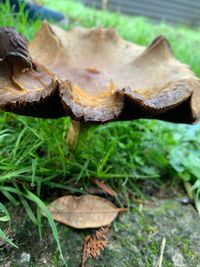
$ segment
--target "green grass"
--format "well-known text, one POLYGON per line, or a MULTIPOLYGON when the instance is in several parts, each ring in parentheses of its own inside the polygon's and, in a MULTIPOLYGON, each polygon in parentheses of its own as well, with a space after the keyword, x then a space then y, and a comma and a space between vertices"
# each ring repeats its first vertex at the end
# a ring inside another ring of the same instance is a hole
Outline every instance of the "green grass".
MULTIPOLYGON (((186 181, 194 184, 199 195, 200 181, 200 129, 199 124, 195 126, 178 125, 152 120, 141 120, 130 122, 122 122, 110 123, 100 126, 91 127, 86 133, 81 135, 76 149, 71 154, 66 143, 66 135, 70 122, 68 118, 64 118, 56 120, 45 120, 14 115, 2 112, 0 116, 0 183, 1 197, 5 203, 0 214, 1 229, 5 228, 5 217, 9 220, 6 208, 6 199, 14 205, 23 205, 31 219, 38 227, 40 235, 42 235, 41 209, 46 213, 59 248, 58 234, 44 203, 51 198, 52 192, 53 196, 60 193, 81 193, 85 191, 90 183, 90 178, 94 176, 103 179, 115 189, 125 194, 129 189, 138 191, 137 180, 154 179, 159 182, 165 179, 186 181), (34 208, 29 202, 35 203, 38 208, 34 208)), ((148 45, 158 34, 166 35, 176 56, 182 61, 189 64, 200 77, 200 54, 199 50, 200 44, 200 30, 192 29, 181 26, 173 27, 163 23, 158 25, 151 24, 143 18, 128 17, 104 11, 96 11, 84 7, 76 1, 58 0, 60 1, 45 1, 48 5, 65 13, 70 19, 69 27, 78 26, 91 27, 95 26, 114 27, 126 39, 142 45, 148 45)), ((13 26, 30 40, 40 26, 40 21, 31 24, 20 14, 14 18, 10 14, 9 6, 0 6, 1 21, 0 26, 13 26)), ((6 239, 2 232, 0 230, 0 237, 6 239)))

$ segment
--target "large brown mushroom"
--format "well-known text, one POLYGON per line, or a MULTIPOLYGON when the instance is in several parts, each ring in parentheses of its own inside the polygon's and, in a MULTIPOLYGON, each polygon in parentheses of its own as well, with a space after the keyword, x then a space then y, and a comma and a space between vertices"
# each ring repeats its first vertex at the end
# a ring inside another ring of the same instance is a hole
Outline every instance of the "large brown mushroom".
POLYGON ((200 81, 192 72, 187 65, 181 63, 175 59, 168 43, 164 37, 158 37, 147 48, 125 41, 112 29, 106 29, 98 28, 90 29, 76 28, 67 32, 61 28, 44 23, 34 39, 30 42, 28 48, 23 37, 10 28, 0 28, 0 109, 25 115, 46 118, 55 118, 63 116, 71 116, 73 120, 100 123, 115 120, 129 120, 141 118, 156 118, 168 121, 191 123, 196 122, 200 116, 200 81))

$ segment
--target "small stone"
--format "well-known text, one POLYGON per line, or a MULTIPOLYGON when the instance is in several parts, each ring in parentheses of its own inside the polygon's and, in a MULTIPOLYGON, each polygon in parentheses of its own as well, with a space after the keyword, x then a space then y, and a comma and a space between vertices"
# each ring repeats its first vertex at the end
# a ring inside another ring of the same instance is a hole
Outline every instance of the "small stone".
POLYGON ((30 262, 30 257, 31 259, 30 253, 22 252, 21 254, 20 261, 21 263, 30 262))
POLYGON ((174 255, 172 257, 172 261, 174 265, 174 267, 186 267, 185 261, 183 255, 178 251, 176 251, 174 255))

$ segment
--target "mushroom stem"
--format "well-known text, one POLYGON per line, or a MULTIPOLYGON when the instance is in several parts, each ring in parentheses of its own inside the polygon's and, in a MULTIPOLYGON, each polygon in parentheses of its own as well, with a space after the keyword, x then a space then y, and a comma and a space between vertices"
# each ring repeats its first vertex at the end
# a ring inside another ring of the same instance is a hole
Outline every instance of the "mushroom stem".
POLYGON ((81 123, 79 121, 71 120, 71 124, 67 134, 67 144, 70 150, 73 150, 76 146, 77 143, 80 130, 80 125, 81 123))
POLYGON ((89 130, 95 129, 95 125, 88 124, 82 121, 78 121, 71 119, 71 124, 67 133, 67 139, 66 137, 67 144, 70 150, 74 150, 78 145, 78 144, 81 140, 86 139, 88 134, 91 131, 89 130))

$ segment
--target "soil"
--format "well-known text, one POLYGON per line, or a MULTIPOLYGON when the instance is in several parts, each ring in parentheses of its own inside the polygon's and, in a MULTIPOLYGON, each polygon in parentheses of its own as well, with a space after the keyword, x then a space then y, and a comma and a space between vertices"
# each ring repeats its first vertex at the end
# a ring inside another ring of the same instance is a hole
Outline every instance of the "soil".
MULTIPOLYGON (((86 264, 87 267, 158 267, 157 262, 159 257, 162 240, 166 238, 166 243, 162 260, 162 267, 200 267, 200 218, 193 205, 186 201, 187 197, 183 195, 181 198, 171 197, 163 199, 152 197, 147 203, 139 205, 133 202, 132 207, 128 213, 120 215, 112 225, 108 235, 109 245, 101 254, 97 259, 89 259, 86 264)), ((3 244, 0 245, 0 266, 5 267, 46 267, 62 267, 64 265, 58 251, 50 228, 45 217, 42 222, 43 226, 43 238, 40 240, 37 227, 32 223, 22 207, 10 207, 9 210, 12 216, 12 224, 9 234, 14 242, 19 246, 19 249, 15 249, 3 244)), ((64 257, 68 267, 77 267, 81 266, 82 251, 84 238, 89 234, 93 233, 95 229, 83 230, 76 230, 58 223, 57 225, 64 257)))

